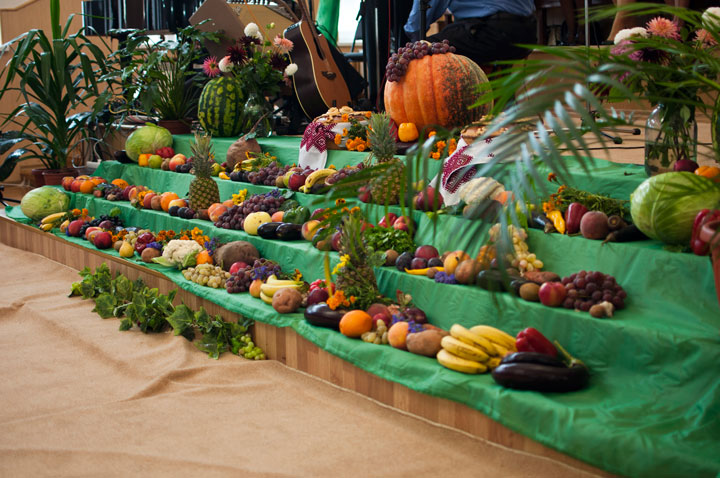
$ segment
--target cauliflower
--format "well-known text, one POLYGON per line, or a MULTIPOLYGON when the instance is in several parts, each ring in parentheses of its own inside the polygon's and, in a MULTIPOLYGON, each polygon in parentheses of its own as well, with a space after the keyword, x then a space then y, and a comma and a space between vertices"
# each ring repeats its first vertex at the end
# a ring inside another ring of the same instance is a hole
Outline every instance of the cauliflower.
POLYGON ((163 250, 162 257, 178 265, 183 264, 185 259, 189 254, 202 252, 203 248, 195 240, 170 240, 163 250))
POLYGON ((485 199, 494 199, 496 196, 504 191, 504 186, 493 178, 485 177, 479 177, 471 180, 461 186, 458 192, 460 199, 467 204, 477 203, 485 199))

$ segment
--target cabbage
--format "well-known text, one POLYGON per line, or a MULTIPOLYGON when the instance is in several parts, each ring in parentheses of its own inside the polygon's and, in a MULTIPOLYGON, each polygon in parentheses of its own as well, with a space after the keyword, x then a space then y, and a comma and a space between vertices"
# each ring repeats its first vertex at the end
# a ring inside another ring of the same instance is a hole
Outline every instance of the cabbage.
POLYGON ((173 143, 172 134, 165 128, 147 122, 146 125, 135 130, 127 139, 125 145, 125 149, 128 157, 133 161, 137 162, 140 154, 146 153, 149 154, 155 154, 156 150, 163 147, 171 147, 173 143))
POLYGON ((720 185, 714 183, 708 178, 688 172, 668 172, 650 178, 641 183, 631 195, 631 214, 633 222, 645 235, 669 244, 682 244, 686 245, 690 242, 694 218, 701 209, 714 209, 720 207, 720 185))
POLYGON ((68 195, 60 189, 50 186, 45 186, 31 190, 25 194, 21 200, 20 207, 23 213, 28 217, 34 221, 40 220, 46 216, 55 213, 66 211, 69 209, 70 200, 68 195))

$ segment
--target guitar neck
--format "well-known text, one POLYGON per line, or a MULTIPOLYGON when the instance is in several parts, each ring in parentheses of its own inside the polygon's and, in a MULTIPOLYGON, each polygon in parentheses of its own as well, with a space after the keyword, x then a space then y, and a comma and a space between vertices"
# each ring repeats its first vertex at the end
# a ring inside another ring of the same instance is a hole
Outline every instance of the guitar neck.
POLYGON ((308 9, 308 5, 305 5, 305 0, 297 0, 298 5, 299 4, 301 12, 301 19, 305 19, 310 27, 313 33, 316 37, 320 35, 316 27, 311 14, 308 9))

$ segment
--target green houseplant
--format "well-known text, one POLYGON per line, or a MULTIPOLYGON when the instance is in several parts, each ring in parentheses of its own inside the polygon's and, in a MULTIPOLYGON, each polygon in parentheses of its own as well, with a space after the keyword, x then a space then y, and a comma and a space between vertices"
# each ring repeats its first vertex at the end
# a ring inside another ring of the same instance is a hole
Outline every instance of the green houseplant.
POLYGON ((218 34, 211 32, 204 32, 192 26, 179 30, 174 40, 163 39, 157 42, 144 30, 130 32, 111 57, 113 64, 117 66, 107 77, 108 81, 119 84, 123 91, 124 100, 127 106, 124 113, 141 113, 159 118, 162 126, 166 127, 174 133, 190 133, 191 117, 196 109, 204 77, 192 68, 201 58, 203 50, 201 44, 206 41, 218 41, 218 34))
MULTIPOLYGON (((52 37, 48 37, 42 30, 32 30, 12 40, 10 44, 14 52, 9 62, 2 72, 2 86, 0 98, 13 94, 18 94, 20 104, 4 117, 0 125, 0 154, 4 154, 16 147, 0 164, 0 181, 9 177, 18 163, 30 159, 39 159, 47 170, 61 170, 72 166, 71 155, 76 148, 91 140, 86 133, 87 125, 102 112, 111 92, 102 90, 99 78, 107 72, 106 55, 101 48, 89 40, 82 29, 73 34, 69 33, 73 17, 68 18, 65 26, 61 27, 59 16, 59 0, 51 0, 50 5, 52 37)), ((64 175, 72 173, 75 169, 69 169, 64 175)))

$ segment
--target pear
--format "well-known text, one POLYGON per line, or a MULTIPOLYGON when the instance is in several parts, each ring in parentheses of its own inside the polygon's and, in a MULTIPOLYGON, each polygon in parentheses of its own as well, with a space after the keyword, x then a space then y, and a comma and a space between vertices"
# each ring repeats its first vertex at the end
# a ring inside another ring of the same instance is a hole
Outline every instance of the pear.
POLYGON ((134 256, 135 251, 133 247, 130 242, 126 241, 124 241, 122 245, 120 247, 118 251, 118 252, 121 257, 129 258, 134 256))

